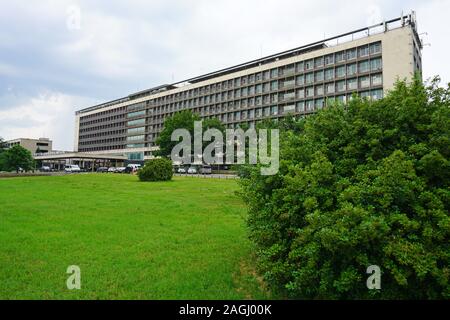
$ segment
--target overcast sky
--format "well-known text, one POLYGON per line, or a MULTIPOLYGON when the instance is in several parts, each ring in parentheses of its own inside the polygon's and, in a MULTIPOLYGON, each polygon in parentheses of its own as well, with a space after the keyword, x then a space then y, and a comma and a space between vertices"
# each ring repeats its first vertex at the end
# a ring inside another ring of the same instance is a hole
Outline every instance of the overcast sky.
POLYGON ((450 81, 449 44, 449 29, 446 23, 450 9, 450 0, 412 0, 408 1, 376 0, 369 1, 341 0, 263 0, 130 0, 126 1, 40 0, 0 0, 0 137, 7 139, 22 137, 38 138, 44 136, 53 139, 56 150, 73 150, 74 112, 79 109, 124 96, 136 91, 181 80, 281 51, 400 16, 401 12, 417 11, 419 30, 426 44, 423 53, 425 79, 439 74, 445 83, 450 81))

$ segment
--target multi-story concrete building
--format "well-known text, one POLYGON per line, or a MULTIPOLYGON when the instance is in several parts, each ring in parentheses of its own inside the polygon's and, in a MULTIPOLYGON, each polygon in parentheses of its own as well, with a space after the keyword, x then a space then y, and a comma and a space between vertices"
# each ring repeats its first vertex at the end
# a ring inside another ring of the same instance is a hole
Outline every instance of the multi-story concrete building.
POLYGON ((52 151, 52 142, 50 139, 46 138, 33 139, 27 138, 17 138, 19 139, 8 140, 10 141, 5 141, 5 145, 7 149, 16 145, 19 145, 28 150, 33 154, 39 153, 41 154, 48 153, 52 151))
POLYGON ((126 154, 129 160, 134 161, 148 159, 156 147, 155 141, 162 129, 165 119, 182 110, 191 110, 205 118, 217 118, 230 128, 236 127, 243 123, 253 126, 259 121, 266 118, 276 119, 290 114, 304 116, 323 108, 331 100, 347 101, 355 92, 363 97, 379 99, 393 86, 398 79, 411 79, 415 72, 420 72, 422 68, 421 50, 422 45, 417 32, 415 13, 361 29, 321 41, 173 84, 161 86, 135 93, 123 98, 85 109, 76 112, 76 127, 75 150, 81 152, 109 154, 126 154))

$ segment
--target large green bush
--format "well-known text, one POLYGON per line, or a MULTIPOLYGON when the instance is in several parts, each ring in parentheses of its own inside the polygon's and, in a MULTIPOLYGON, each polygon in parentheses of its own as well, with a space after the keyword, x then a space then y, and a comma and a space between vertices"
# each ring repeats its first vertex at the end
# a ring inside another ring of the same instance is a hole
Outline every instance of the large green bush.
POLYGON ((172 162, 165 158, 158 158, 146 162, 143 168, 138 171, 138 176, 141 181, 167 181, 172 179, 173 173, 172 162))
POLYGON ((261 176, 256 167, 242 180, 242 195, 249 206, 248 222, 251 239, 255 242, 259 259, 259 267, 267 282, 292 298, 345 299, 371 298, 388 299, 450 299, 449 275, 450 249, 449 239, 450 227, 449 209, 450 147, 450 88, 439 88, 436 80, 426 89, 417 78, 410 86, 401 81, 388 96, 379 101, 353 99, 348 105, 331 107, 297 123, 294 130, 283 130, 280 142, 280 172, 274 176, 261 176), (367 267, 371 265, 377 265, 382 269, 381 290, 367 290, 367 267))

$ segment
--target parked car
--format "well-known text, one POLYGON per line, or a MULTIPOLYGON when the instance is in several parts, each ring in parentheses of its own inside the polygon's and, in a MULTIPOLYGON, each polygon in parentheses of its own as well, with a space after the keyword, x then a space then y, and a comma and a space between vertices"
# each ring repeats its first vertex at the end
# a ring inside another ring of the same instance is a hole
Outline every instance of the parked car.
POLYGON ((108 168, 107 172, 110 173, 115 173, 117 168, 115 167, 111 167, 109 168, 108 168))
POLYGON ((128 164, 126 168, 125 169, 124 173, 128 173, 137 172, 142 166, 139 164, 128 164))
POLYGON ((106 167, 99 167, 98 169, 97 167, 97 172, 100 173, 106 173, 108 172, 108 168, 106 167))
POLYGON ((38 170, 41 172, 51 172, 51 168, 48 166, 43 166, 38 170))
POLYGON ((81 170, 79 166, 77 165, 66 165, 64 171, 67 173, 77 173, 81 172, 81 170))
POLYGON ((202 174, 212 174, 212 167, 209 165, 202 165, 204 166, 200 167, 199 172, 202 174))
POLYGON ((178 169, 178 173, 183 174, 187 173, 186 172, 186 168, 182 167, 181 167, 178 169))
POLYGON ((125 173, 126 169, 126 167, 119 167, 115 168, 115 173, 125 173))
POLYGON ((197 174, 198 172, 196 167, 189 167, 188 171, 186 172, 189 174, 197 174))

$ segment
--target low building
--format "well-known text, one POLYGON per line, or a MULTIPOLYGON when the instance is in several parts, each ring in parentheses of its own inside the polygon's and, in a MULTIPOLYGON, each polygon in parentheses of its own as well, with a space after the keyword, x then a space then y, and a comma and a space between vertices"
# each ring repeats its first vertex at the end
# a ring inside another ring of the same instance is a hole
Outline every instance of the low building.
POLYGON ((5 144, 6 148, 10 148, 16 145, 19 145, 28 150, 33 154, 39 154, 48 153, 52 151, 52 140, 45 138, 34 139, 26 138, 17 138, 19 139, 8 140, 10 141, 5 141, 5 144))

